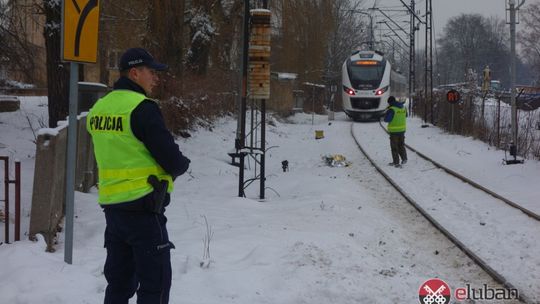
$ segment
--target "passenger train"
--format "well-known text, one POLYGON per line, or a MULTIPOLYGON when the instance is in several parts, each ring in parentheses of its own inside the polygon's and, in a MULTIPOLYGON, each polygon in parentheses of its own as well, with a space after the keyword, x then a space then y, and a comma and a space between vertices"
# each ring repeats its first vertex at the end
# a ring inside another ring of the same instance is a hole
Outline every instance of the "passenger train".
POLYGON ((350 57, 345 61, 342 67, 342 83, 343 87, 342 100, 345 113, 351 118, 356 121, 374 119, 379 119, 384 113, 388 105, 387 102, 388 97, 392 95, 400 102, 405 102, 407 98, 407 81, 406 77, 393 70, 390 62, 384 58, 383 54, 377 51, 354 51, 350 57))

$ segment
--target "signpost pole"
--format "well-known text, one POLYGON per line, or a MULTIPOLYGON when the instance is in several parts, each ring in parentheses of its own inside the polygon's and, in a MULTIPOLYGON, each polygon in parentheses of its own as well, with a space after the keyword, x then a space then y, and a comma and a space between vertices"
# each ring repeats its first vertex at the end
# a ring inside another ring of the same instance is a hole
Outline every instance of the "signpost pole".
POLYGON ((74 195, 75 163, 77 146, 77 126, 78 78, 78 63, 70 62, 70 69, 69 113, 68 128, 67 150, 66 173, 66 209, 65 220, 66 224, 65 237, 65 244, 64 261, 69 264, 72 264, 73 238, 74 208, 74 195))
POLYGON ((64 261, 72 265, 74 214, 75 178, 77 143, 78 90, 79 62, 93 63, 97 62, 98 25, 99 23, 99 0, 86 0, 84 1, 63 1, 62 6, 62 45, 61 56, 62 60, 70 62, 69 114, 68 123, 67 155, 66 159, 65 202, 65 242, 64 261))
POLYGON ((454 118, 455 108, 455 104, 452 104, 451 107, 451 132, 453 135, 454 131, 454 118))
POLYGON ((455 104, 460 102, 461 98, 459 92, 453 89, 449 91, 448 91, 446 95, 447 102, 448 101, 451 105, 451 133, 454 133, 454 130, 455 104))

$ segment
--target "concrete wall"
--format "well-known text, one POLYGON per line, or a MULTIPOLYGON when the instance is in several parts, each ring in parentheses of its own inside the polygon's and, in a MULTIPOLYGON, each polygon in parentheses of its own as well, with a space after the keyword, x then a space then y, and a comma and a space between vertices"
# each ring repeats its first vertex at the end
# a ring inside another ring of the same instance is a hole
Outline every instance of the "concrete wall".
MULTIPOLYGON (((55 251, 54 247, 56 235, 60 228, 59 224, 64 216, 65 208, 65 188, 67 145, 67 124, 54 129, 40 129, 36 144, 36 154, 32 201, 29 236, 30 240, 35 240, 35 235, 40 233, 44 236, 47 246, 46 251, 51 252, 55 251)), ((97 183, 97 169, 90 135, 86 130, 86 116, 82 116, 78 124, 78 134, 75 181, 75 188, 79 191, 88 192, 91 187, 97 183)))

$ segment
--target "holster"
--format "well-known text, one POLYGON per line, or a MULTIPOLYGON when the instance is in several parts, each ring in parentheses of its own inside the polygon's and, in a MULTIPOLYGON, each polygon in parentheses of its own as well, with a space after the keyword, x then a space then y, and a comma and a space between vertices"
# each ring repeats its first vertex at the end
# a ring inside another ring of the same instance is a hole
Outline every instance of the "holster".
POLYGON ((168 186, 168 180, 160 180, 154 175, 150 175, 147 180, 147 181, 154 189, 151 196, 152 198, 152 203, 150 207, 150 211, 157 214, 161 214, 163 211, 163 207, 165 202, 168 186))

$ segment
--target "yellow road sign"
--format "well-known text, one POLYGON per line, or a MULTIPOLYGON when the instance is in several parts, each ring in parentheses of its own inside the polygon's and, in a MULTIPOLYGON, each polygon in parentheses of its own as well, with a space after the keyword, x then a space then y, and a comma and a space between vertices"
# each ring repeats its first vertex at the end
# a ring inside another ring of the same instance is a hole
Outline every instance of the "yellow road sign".
POLYGON ((99 20, 99 0, 63 0, 63 33, 62 37, 63 41, 62 58, 65 61, 70 61, 96 63, 97 59, 98 30, 99 20))

